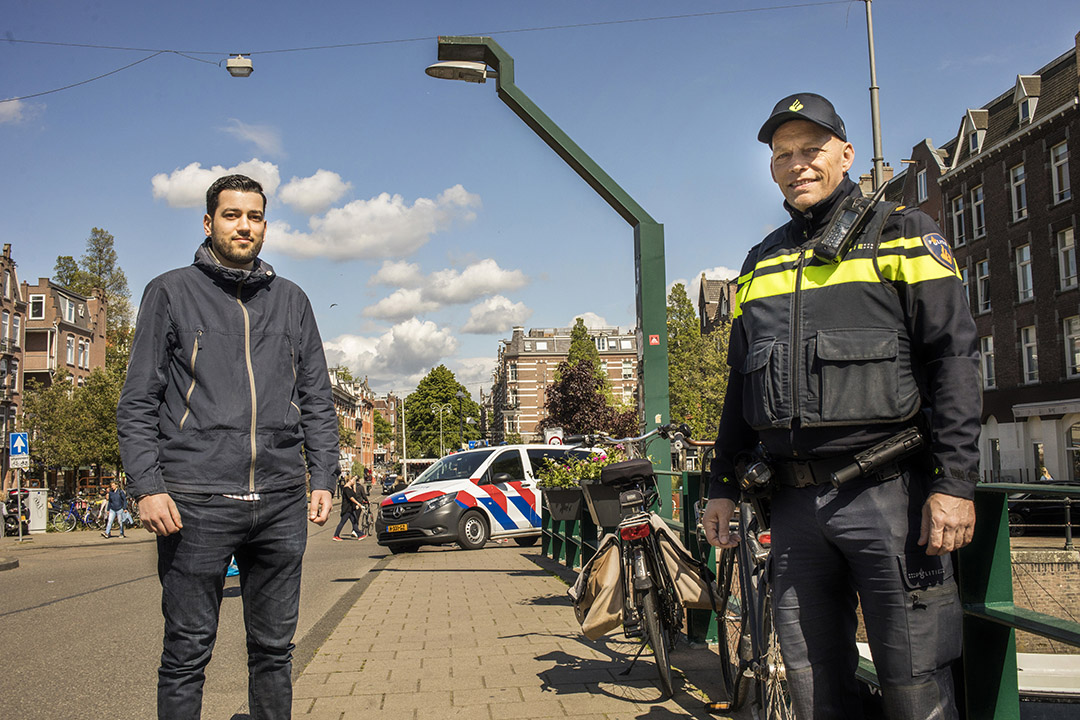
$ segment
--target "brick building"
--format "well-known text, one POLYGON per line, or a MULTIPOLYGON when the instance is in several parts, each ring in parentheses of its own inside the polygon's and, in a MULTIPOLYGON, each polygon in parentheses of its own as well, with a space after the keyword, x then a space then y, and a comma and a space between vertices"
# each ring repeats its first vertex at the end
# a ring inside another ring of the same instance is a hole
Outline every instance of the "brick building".
POLYGON ((389 442, 383 444, 375 443, 374 448, 374 464, 379 465, 391 465, 397 462, 399 457, 399 450, 396 444, 396 439, 400 421, 398 411, 400 399, 392 393, 388 393, 386 396, 374 398, 374 409, 391 427, 394 431, 389 442))
MULTIPOLYGON (((543 442, 543 433, 536 428, 545 415, 546 387, 554 382, 556 367, 568 357, 571 340, 571 328, 553 328, 531 329, 526 333, 524 327, 514 327, 510 340, 501 340, 491 396, 490 441, 496 445, 512 433, 519 433, 524 442, 543 442)), ((599 352, 602 367, 606 372, 615 400, 630 404, 637 403, 639 356, 635 331, 616 328, 600 328, 588 330, 599 352)))
MULTIPOLYGON (((7 434, 16 430, 16 419, 19 411, 21 394, 21 374, 23 362, 23 335, 27 306, 19 284, 15 262, 11 257, 11 244, 4 244, 0 262, 0 275, 3 286, 0 298, 0 433, 6 440, 7 434)), ((6 488, 12 484, 5 443, 2 463, 0 485, 6 488)))
POLYGON ((927 210, 940 223, 954 250, 978 329, 984 397, 981 454, 983 477, 1010 480, 1035 479, 1044 464, 1058 480, 1080 479, 1079 453, 1070 449, 1080 447, 1080 294, 1075 247, 1079 206, 1074 192, 1080 182, 1080 168, 1072 156, 1080 145, 1080 66, 1078 60, 1079 33, 1073 47, 1031 75, 1018 75, 1014 85, 982 107, 964 111, 957 136, 936 151, 927 139, 913 149, 910 168, 893 182, 903 179, 902 198, 927 210))
POLYGON ((46 386, 50 385, 57 370, 64 367, 74 384, 81 386, 94 369, 104 367, 106 354, 106 321, 107 305, 103 291, 97 290, 89 297, 73 292, 54 283, 47 278, 39 278, 35 286, 22 282, 21 292, 26 301, 27 312, 25 324, 21 386, 33 381, 46 386))
POLYGON ((374 417, 375 401, 374 394, 368 386, 366 377, 363 381, 345 380, 331 368, 330 375, 333 402, 337 413, 343 425, 355 434, 351 445, 341 440, 339 461, 344 478, 356 463, 367 469, 373 468, 375 454, 374 431, 374 417))

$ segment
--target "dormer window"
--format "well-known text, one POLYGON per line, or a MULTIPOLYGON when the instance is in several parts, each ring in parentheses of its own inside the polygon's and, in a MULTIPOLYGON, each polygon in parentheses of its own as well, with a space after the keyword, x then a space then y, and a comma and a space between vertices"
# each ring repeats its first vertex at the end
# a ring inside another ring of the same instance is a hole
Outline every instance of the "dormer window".
POLYGON ((985 109, 969 109, 966 114, 963 126, 963 133, 968 137, 968 146, 969 154, 974 155, 980 152, 985 138, 988 121, 988 111, 985 109))
POLYGON ((1039 97, 1041 93, 1041 77, 1036 75, 1026 76, 1018 75, 1014 91, 1013 103, 1017 104, 1019 124, 1023 125, 1032 123, 1039 97))

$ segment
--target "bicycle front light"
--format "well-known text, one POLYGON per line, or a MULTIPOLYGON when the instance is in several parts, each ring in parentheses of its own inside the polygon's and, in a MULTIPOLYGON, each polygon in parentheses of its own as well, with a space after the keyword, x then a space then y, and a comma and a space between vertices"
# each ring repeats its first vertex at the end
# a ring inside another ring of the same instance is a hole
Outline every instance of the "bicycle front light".
POLYGON ((456 500, 456 493, 452 493, 450 494, 445 494, 427 501, 423 507, 424 512, 429 512, 449 504, 456 500))

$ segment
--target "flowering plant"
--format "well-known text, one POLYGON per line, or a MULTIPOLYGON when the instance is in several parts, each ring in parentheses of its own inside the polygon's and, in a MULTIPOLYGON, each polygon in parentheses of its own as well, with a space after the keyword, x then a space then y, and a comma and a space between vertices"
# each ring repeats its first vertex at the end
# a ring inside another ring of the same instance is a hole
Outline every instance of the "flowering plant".
POLYGON ((579 487, 579 481, 583 479, 598 480, 602 469, 606 466, 625 459, 624 455, 618 450, 606 453, 600 452, 587 456, 580 454, 574 454, 561 461, 553 458, 546 458, 543 465, 539 469, 537 475, 539 487, 566 489, 579 487))

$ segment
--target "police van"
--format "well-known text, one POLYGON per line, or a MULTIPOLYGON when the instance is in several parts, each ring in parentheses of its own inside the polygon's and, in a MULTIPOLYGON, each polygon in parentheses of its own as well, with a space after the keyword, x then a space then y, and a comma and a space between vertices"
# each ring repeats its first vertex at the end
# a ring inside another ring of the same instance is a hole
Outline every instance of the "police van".
POLYGON ((394 553, 415 552, 422 546, 456 543, 467 550, 481 548, 489 539, 512 538, 519 546, 533 545, 541 535, 541 492, 537 487, 537 475, 546 458, 561 460, 571 455, 589 456, 588 450, 548 445, 505 445, 459 452, 444 457, 433 464, 403 490, 382 500, 375 522, 377 542, 394 553))

